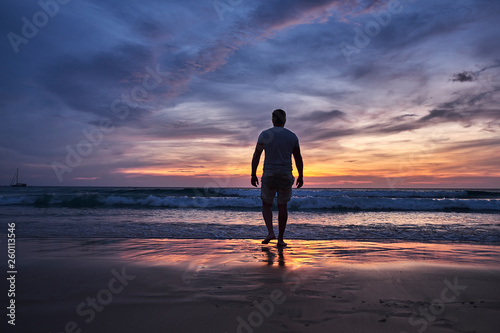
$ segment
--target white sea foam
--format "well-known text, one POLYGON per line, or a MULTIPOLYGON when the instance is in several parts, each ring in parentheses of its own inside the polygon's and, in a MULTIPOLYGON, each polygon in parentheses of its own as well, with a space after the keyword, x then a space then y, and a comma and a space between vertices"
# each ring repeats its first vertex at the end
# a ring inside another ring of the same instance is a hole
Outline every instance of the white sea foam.
MULTIPOLYGON (((62 206, 76 208, 101 206, 130 207, 200 208, 235 209, 258 209, 261 205, 259 189, 178 189, 174 190, 166 189, 141 189, 137 190, 123 189, 99 189, 71 191, 67 189, 60 190, 15 192, 0 194, 0 205, 62 206)), ((306 189, 295 191, 289 206, 291 210, 348 210, 375 211, 379 210, 398 211, 500 211, 500 195, 498 191, 477 191, 473 192, 461 190, 361 190, 306 189)))
MULTIPOLYGON (((95 188, 62 188, 30 188, 20 189, 0 188, 0 221, 16 222, 19 237, 96 237, 103 238, 123 237, 140 238, 203 238, 220 239, 243 238, 261 238, 265 229, 260 212, 260 189, 203 189, 95 188)), ((415 190, 367 189, 363 190, 333 189, 302 189, 294 191, 289 207, 291 211, 290 226, 287 230, 287 238, 304 239, 325 239, 447 241, 488 243, 500 243, 500 190, 415 190)))

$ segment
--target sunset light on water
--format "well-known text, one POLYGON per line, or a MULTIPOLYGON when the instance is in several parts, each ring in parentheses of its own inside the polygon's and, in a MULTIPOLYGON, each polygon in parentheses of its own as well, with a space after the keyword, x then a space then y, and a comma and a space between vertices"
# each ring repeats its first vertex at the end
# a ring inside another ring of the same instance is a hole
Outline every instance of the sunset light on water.
POLYGON ((44 0, 28 1, 2 0, 0 7, 0 87, 0 251, 7 283, 1 305, 6 332, 178 333, 183 332, 269 333, 286 332, 315 333, 350 332, 371 333, 498 332, 500 313, 500 0, 44 0))

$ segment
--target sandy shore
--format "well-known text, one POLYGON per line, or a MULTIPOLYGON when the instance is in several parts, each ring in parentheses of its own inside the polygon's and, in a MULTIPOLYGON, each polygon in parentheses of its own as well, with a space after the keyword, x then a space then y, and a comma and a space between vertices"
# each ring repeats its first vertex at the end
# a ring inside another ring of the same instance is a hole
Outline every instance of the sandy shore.
POLYGON ((18 271, 16 283, 16 330, 8 326, 8 332, 309 332, 497 332, 500 325, 500 247, 456 244, 388 243, 336 241, 289 241, 289 246, 282 251, 273 246, 263 246, 257 240, 162 240, 86 239, 18 239, 18 271))

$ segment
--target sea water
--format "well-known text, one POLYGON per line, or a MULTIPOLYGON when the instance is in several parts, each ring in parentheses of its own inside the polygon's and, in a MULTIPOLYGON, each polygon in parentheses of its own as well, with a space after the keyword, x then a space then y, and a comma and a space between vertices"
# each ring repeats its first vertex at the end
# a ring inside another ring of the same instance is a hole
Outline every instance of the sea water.
MULTIPOLYGON (((240 239, 244 238, 255 239, 263 238, 267 232, 261 216, 260 190, 249 188, 203 188, 43 187, 11 188, 3 186, 0 190, 0 220, 5 227, 0 232, 6 233, 7 223, 16 222, 16 238, 95 238, 100 237, 111 238, 240 239)), ((459 242, 500 245, 500 190, 428 189, 294 189, 289 206, 289 219, 286 235, 286 239, 325 240, 362 240, 440 242, 459 242)), ((275 228, 277 233, 277 213, 275 212, 275 228)))

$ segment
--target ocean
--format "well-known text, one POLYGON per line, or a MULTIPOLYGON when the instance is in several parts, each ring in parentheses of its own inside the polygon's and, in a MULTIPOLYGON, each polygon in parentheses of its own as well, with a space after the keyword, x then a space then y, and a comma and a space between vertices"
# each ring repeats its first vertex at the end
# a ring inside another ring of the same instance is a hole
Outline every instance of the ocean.
MULTIPOLYGON (((246 188, 137 188, 115 187, 30 187, 22 188, 0 187, 0 220, 4 226, 0 233, 7 234, 7 223, 16 223, 16 238, 143 238, 176 239, 261 239, 267 234, 261 215, 260 189, 246 188)), ((285 238, 309 240, 415 241, 422 242, 455 242, 500 245, 500 190, 438 189, 309 189, 294 189, 292 199, 289 205, 289 219, 285 238)), ((277 214, 275 209, 274 224, 277 233, 277 214)))

